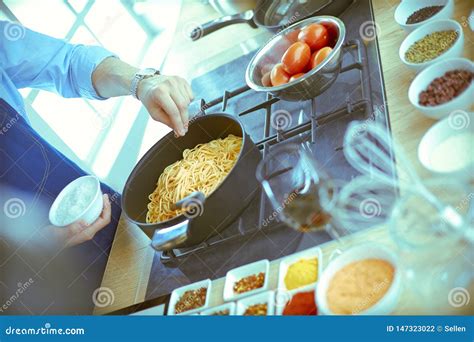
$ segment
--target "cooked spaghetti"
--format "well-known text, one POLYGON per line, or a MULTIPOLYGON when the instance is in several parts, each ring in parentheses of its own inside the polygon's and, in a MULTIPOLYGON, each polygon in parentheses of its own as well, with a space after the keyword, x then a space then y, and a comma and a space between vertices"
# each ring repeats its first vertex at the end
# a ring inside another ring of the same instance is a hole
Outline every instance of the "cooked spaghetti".
POLYGON ((181 200, 195 191, 200 191, 207 196, 220 184, 230 171, 234 165, 240 152, 242 144, 242 138, 231 134, 223 139, 217 139, 204 144, 200 144, 191 149, 187 149, 182 153, 184 158, 166 167, 162 174, 159 176, 155 190, 149 196, 148 212, 146 218, 147 223, 154 223, 166 221, 182 213, 182 209, 176 209, 175 203, 181 200))

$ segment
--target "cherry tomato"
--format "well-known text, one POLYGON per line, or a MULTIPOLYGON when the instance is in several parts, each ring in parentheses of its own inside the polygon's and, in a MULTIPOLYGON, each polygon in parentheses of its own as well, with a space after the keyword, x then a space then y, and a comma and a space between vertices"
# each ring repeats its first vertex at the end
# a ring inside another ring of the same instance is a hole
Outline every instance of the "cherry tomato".
POLYGON ((312 51, 316 51, 328 45, 328 32, 325 26, 318 24, 314 23, 303 28, 299 34, 298 37, 299 40, 308 44, 312 51))
POLYGON ((290 32, 291 33, 286 34, 285 38, 289 43, 293 43, 298 41, 299 40, 298 38, 300 31, 301 30, 297 29, 290 32))
POLYGON ((270 77, 270 71, 264 74, 261 79, 261 82, 264 87, 271 87, 272 85, 270 77))
POLYGON ((323 61, 325 60, 328 55, 332 52, 332 48, 328 47, 325 47, 319 50, 312 54, 311 61, 312 68, 314 68, 318 65, 323 61))
POLYGON ((264 75, 272 70, 274 66, 274 64, 268 63, 264 65, 263 65, 261 69, 262 76, 264 76, 264 75))
POLYGON ((296 74, 292 76, 291 77, 289 80, 289 82, 291 82, 305 75, 305 73, 299 73, 297 74, 296 74))
POLYGON ((284 69, 287 73, 291 75, 296 74, 302 72, 309 61, 311 57, 311 51, 309 47, 306 43, 300 42, 296 42, 290 46, 284 54, 282 58, 282 62, 284 69))
POLYGON ((276 86, 284 84, 288 82, 290 76, 289 75, 284 69, 282 63, 277 63, 273 68, 270 75, 271 82, 273 86, 276 86))

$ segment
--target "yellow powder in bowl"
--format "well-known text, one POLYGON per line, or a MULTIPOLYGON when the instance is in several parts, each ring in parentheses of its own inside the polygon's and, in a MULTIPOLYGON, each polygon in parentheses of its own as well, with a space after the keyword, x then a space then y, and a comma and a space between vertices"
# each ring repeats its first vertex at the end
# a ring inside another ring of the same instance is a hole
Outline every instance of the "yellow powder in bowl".
POLYGON ((394 276, 394 267, 390 262, 380 259, 365 259, 348 264, 335 273, 329 284, 327 292, 327 299, 328 305, 331 311, 336 314, 356 314, 369 308, 378 302, 386 293, 392 284, 394 276))
POLYGON ((311 259, 301 259, 294 263, 289 266, 286 274, 284 280, 286 288, 289 290, 295 289, 316 282, 318 277, 318 258, 313 258, 311 259))

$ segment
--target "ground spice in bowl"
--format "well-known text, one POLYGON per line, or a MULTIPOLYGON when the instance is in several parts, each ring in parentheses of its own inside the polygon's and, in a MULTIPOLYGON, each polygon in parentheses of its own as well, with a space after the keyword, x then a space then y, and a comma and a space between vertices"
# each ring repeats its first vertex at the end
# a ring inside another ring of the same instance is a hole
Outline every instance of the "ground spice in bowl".
POLYGON ((439 56, 450 48, 455 42, 458 38, 459 34, 456 30, 447 30, 445 31, 440 31, 431 33, 427 35, 421 39, 412 44, 405 53, 405 58, 408 62, 417 64, 426 62, 434 59, 439 56))
POLYGON ((175 313, 179 314, 180 313, 195 309, 204 306, 206 298, 207 292, 207 288, 203 287, 195 290, 189 290, 185 292, 179 299, 175 306, 175 313))
POLYGON ((287 290, 292 290, 304 286, 308 285, 317 281, 318 277, 318 258, 313 258, 311 259, 301 259, 294 263, 289 266, 284 279, 285 286, 287 290))
POLYGON ((420 9, 416 11, 409 16, 406 21, 406 24, 414 24, 422 22, 430 18, 436 14, 444 8, 444 6, 429 6, 420 9))
POLYGON ((311 292, 306 292, 296 293, 290 300, 286 305, 283 311, 283 315, 317 315, 317 309, 314 296, 314 291, 309 291, 311 292))
POLYGON ((228 309, 223 310, 217 311, 212 314, 214 316, 226 316, 230 315, 230 310, 228 309))
POLYGON ((252 275, 249 276, 241 279, 235 283, 233 287, 234 293, 240 294, 246 292, 263 287, 265 279, 265 273, 261 272, 260 273, 252 275))
POLYGON ((261 303, 263 304, 258 304, 252 305, 246 308, 245 313, 244 311, 244 316, 263 316, 267 315, 268 308, 267 303, 261 303))
POLYGON ((458 69, 446 72, 443 76, 436 78, 430 83, 426 89, 419 94, 419 104, 423 106, 436 106, 450 101, 458 96, 466 90, 471 83, 474 76, 473 72, 466 70, 458 69))

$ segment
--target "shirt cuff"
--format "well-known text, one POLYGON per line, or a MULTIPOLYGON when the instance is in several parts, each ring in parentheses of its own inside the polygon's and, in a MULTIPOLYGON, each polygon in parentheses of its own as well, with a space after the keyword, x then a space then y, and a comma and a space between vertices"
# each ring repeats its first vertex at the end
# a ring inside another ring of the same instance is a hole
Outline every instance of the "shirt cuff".
POLYGON ((91 46, 77 45, 76 48, 83 51, 77 51, 74 55, 77 59, 71 64, 78 67, 79 69, 74 71, 74 76, 81 97, 92 99, 104 100, 106 98, 99 95, 94 88, 92 81, 92 75, 97 66, 105 59, 109 57, 117 57, 117 56, 104 48, 97 46, 91 46))

